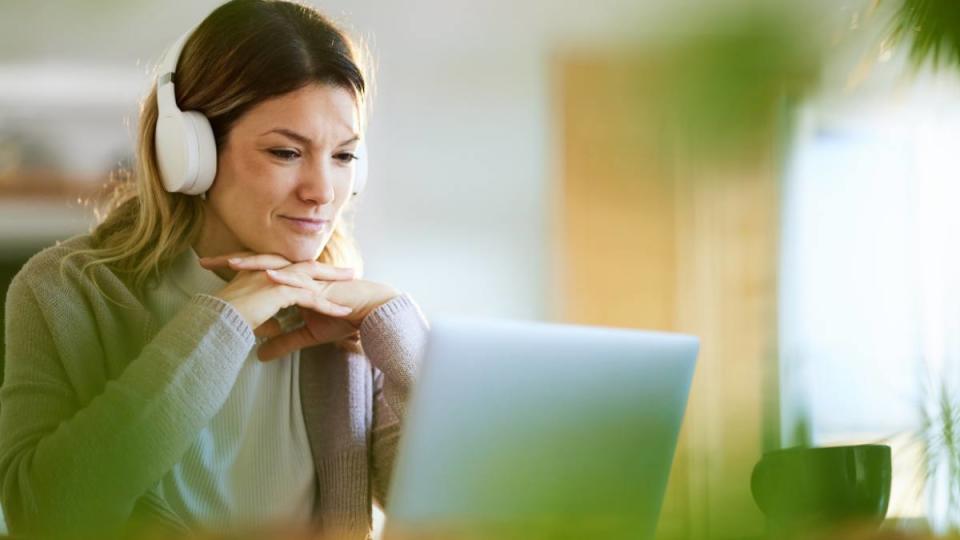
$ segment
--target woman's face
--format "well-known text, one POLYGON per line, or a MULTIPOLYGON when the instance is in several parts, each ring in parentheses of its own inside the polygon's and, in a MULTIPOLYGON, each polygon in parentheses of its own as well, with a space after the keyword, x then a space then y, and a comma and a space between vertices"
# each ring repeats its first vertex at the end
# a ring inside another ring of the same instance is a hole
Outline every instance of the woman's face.
POLYGON ((207 211, 198 251, 202 257, 241 251, 278 254, 294 262, 316 259, 328 241, 352 190, 357 147, 359 143, 359 120, 352 92, 338 86, 314 84, 257 104, 236 121, 218 152, 218 170, 213 184, 207 195, 207 211))

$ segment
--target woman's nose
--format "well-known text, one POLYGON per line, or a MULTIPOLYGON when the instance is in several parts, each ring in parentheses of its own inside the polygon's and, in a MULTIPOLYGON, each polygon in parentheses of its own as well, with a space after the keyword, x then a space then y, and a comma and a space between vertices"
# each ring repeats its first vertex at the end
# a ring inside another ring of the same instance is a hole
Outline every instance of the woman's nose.
POLYGON ((314 203, 318 205, 327 204, 333 202, 335 195, 332 171, 327 167, 323 166, 319 166, 302 175, 298 188, 300 198, 306 201, 314 203))

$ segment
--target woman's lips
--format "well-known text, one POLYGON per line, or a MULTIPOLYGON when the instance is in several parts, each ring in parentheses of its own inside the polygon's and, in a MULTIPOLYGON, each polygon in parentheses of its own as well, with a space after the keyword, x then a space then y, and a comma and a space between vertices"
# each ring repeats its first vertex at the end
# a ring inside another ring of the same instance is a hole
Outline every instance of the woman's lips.
POLYGON ((279 216, 296 231, 306 233, 314 233, 323 231, 329 226, 330 220, 315 219, 309 218, 301 218, 286 216, 279 216))

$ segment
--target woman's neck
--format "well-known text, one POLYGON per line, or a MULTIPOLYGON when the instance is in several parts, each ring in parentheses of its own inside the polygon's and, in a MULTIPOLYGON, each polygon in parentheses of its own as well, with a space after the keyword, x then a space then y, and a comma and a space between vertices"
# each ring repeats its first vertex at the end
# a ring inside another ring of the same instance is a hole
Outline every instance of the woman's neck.
MULTIPOLYGON (((214 257, 241 252, 247 250, 212 210, 208 207, 205 213, 203 225, 199 236, 192 246, 198 257, 214 257)), ((237 273, 233 270, 226 268, 213 269, 215 274, 226 281, 230 281, 237 273)))

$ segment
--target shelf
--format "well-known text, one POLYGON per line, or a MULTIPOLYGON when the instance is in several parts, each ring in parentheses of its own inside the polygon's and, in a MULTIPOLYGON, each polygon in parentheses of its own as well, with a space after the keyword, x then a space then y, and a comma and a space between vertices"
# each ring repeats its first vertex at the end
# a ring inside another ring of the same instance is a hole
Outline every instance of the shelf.
POLYGON ((88 231, 95 222, 94 209, 105 193, 105 178, 69 176, 50 171, 19 171, 15 174, 0 175, 0 258, 7 259, 22 258, 56 242, 88 231))

